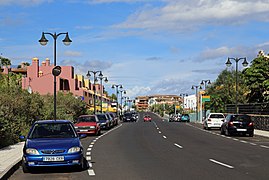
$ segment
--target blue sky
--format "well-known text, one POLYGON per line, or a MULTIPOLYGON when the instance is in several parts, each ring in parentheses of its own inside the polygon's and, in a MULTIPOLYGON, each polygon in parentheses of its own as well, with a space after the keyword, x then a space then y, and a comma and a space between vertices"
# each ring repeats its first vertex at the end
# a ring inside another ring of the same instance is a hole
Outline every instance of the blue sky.
POLYGON ((70 46, 64 46, 61 41, 65 36, 59 36, 57 44, 57 65, 73 65, 76 73, 86 75, 88 70, 102 70, 103 74, 108 77, 109 82, 105 86, 110 94, 116 90, 110 88, 112 84, 122 84, 128 96, 133 97, 140 95, 163 94, 171 94, 178 95, 182 93, 195 94, 191 89, 191 85, 197 85, 203 80, 215 80, 220 72, 226 68, 225 63, 228 57, 247 57, 248 63, 257 56, 259 50, 264 50, 267 55, 269 51, 269 0, 0 0, 0 53, 11 60, 13 65, 23 62, 31 62, 32 57, 38 57, 41 61, 49 57, 53 64, 53 37, 47 36, 49 42, 47 46, 41 46, 38 42, 43 31, 53 33, 68 32, 73 42, 70 46))

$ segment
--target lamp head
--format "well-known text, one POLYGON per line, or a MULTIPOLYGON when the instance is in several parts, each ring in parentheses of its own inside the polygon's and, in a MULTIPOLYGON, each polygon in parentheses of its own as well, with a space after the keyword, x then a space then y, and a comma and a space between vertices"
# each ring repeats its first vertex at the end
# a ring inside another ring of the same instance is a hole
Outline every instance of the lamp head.
POLYGON ((42 32, 42 36, 40 40, 39 39, 39 43, 43 46, 45 46, 46 45, 48 41, 45 36, 44 32, 42 32))
POLYGON ((62 42, 67 46, 69 46, 70 45, 72 41, 69 37, 68 33, 67 31, 65 38, 62 42))
POLYGON ((245 57, 244 60, 242 64, 245 68, 246 67, 248 66, 248 63, 245 57))
POLYGON ((225 63, 227 67, 230 67, 232 64, 230 60, 230 59, 229 57, 226 63, 225 63))

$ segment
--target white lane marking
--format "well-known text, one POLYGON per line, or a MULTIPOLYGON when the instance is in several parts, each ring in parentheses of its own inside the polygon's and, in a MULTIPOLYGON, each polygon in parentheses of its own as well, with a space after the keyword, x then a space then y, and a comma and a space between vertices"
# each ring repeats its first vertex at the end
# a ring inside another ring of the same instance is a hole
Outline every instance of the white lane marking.
POLYGON ((233 138, 233 140, 238 141, 239 141, 239 139, 233 138))
POLYGON ((88 146, 91 148, 94 146, 92 144, 88 146))
POLYGON ((183 147, 175 143, 174 142, 175 147, 176 145, 177 147, 182 149, 183 147))
POLYGON ((209 159, 211 162, 221 165, 228 168, 233 169, 234 167, 224 163, 217 161, 213 159, 209 159))
POLYGON ((92 168, 92 163, 90 162, 88 162, 89 167, 92 168))
POLYGON ((91 151, 92 149, 93 148, 88 148, 87 151, 91 151))
POLYGON ((96 144, 94 143, 96 142, 91 142, 92 145, 96 144))
POLYGON ((252 143, 249 144, 256 146, 258 144, 252 143))
POLYGON ((91 152, 86 152, 86 155, 89 156, 91 155, 91 152))
POLYGON ((268 146, 260 145, 260 147, 269 149, 269 147, 268 146))
POLYGON ((158 126, 157 129, 158 130, 159 130, 158 126))
POLYGON ((89 169, 88 172, 89 176, 95 176, 94 170, 93 169, 89 169))
POLYGON ((159 131, 159 134, 161 134, 161 131, 159 131))
POLYGON ((168 137, 164 136, 162 137, 166 139, 168 137))
POLYGON ((247 141, 241 140, 239 141, 243 143, 249 143, 247 141))
POLYGON ((91 156, 86 156, 86 160, 89 161, 91 161, 91 156))

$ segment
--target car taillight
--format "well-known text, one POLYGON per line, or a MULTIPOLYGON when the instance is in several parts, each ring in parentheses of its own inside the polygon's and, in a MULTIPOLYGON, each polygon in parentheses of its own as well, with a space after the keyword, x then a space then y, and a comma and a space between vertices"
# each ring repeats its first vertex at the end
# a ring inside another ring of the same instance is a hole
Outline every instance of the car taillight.
POLYGON ((252 122, 250 122, 248 126, 253 126, 255 124, 252 122))
POLYGON ((233 122, 229 122, 228 124, 229 126, 233 126, 233 122))

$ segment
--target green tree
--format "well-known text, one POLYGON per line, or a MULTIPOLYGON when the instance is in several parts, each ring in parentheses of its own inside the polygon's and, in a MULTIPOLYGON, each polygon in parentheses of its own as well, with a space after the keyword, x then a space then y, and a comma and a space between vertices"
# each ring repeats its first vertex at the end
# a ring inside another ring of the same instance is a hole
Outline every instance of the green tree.
MULTIPOLYGON (((206 109, 210 109, 216 112, 225 112, 225 105, 228 104, 235 104, 236 102, 236 83, 235 79, 236 75, 235 70, 229 71, 226 69, 220 73, 215 82, 211 84, 212 85, 208 87, 205 94, 209 94, 211 97, 210 102, 206 103, 206 109)), ((248 91, 247 87, 244 83, 243 77, 241 72, 239 70, 238 75, 238 103, 246 103, 247 101, 246 92, 248 91)))
POLYGON ((0 67, 4 66, 8 66, 11 65, 11 61, 7 58, 5 58, 1 56, 0 57, 0 67))
POLYGON ((247 94, 248 102, 253 103, 269 102, 269 59, 265 57, 258 57, 253 60, 250 67, 244 70, 243 73, 245 81, 245 84, 248 86, 249 90, 247 94))

